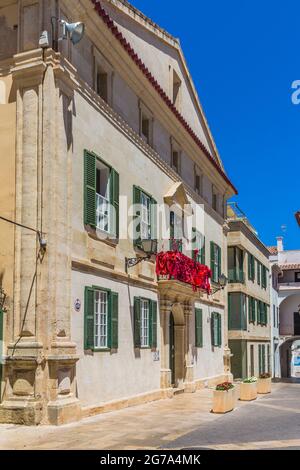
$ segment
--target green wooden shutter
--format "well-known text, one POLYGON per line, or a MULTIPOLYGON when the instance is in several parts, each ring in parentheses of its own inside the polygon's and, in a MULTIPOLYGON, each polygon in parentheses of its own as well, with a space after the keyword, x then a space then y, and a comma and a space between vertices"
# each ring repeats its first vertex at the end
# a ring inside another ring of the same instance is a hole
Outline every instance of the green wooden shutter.
POLYGON ((263 373, 262 372, 262 357, 261 346, 259 343, 258 347, 259 361, 259 374, 263 373))
POLYGON ((110 292, 110 304, 109 302, 110 308, 110 332, 109 339, 110 345, 109 343, 110 348, 114 349, 118 349, 118 293, 112 292, 110 292))
POLYGON ((251 280, 251 262, 250 253, 248 253, 248 279, 251 280))
POLYGON ((205 265, 206 260, 205 253, 206 240, 204 235, 202 239, 201 257, 201 264, 205 265))
POLYGON ((252 306, 252 313, 253 323, 257 322, 256 321, 256 305, 257 303, 255 299, 253 299, 252 306))
POLYGON ((111 204, 114 208, 115 215, 114 220, 113 232, 117 239, 119 236, 119 175, 112 167, 110 175, 110 202, 111 204))
POLYGON ((217 247, 218 251, 218 273, 217 277, 218 277, 217 281, 219 281, 219 277, 220 277, 222 270, 221 272, 222 268, 222 258, 221 260, 222 255, 222 251, 220 247, 219 246, 217 247))
POLYGON ((270 359, 271 361, 270 352, 270 346, 268 343, 267 348, 267 372, 270 373, 271 373, 271 368, 270 359))
POLYGON ((262 372, 264 373, 266 368, 265 367, 265 345, 262 345, 262 372))
POLYGON ((203 347, 203 316, 202 309, 195 308, 195 346, 200 348, 203 347))
POLYGON ((175 242, 174 238, 175 234, 175 215, 173 211, 171 211, 170 214, 170 245, 169 247, 170 251, 173 251, 175 247, 174 246, 175 242))
POLYGON ((213 312, 211 315, 211 342, 212 346, 215 346, 214 341, 215 338, 214 329, 215 326, 214 321, 215 314, 213 312))
POLYGON ((212 279, 214 282, 216 277, 215 268, 215 253, 214 246, 215 246, 214 242, 211 241, 210 244, 210 249, 211 263, 212 279))
POLYGON ((92 154, 86 151, 84 154, 84 224, 96 227, 96 157, 92 154))
POLYGON ((150 301, 150 305, 149 326, 149 342, 150 346, 153 350, 157 348, 157 302, 155 301, 150 301))
POLYGON ((135 246, 140 246, 141 242, 141 206, 140 208, 141 200, 141 191, 139 187, 133 186, 133 203, 135 206, 136 204, 134 217, 136 226, 136 233, 133 234, 133 242, 135 246))
POLYGON ((84 349, 94 349, 94 308, 95 310, 94 301, 94 292, 93 288, 89 287, 85 287, 85 299, 84 322, 84 349))
POLYGON ((257 301, 257 324, 260 324, 261 322, 261 303, 258 299, 257 301))
POLYGON ((219 344, 220 335, 219 328, 219 324, 218 313, 212 313, 211 324, 212 322, 212 345, 214 346, 218 346, 219 344))
POLYGON ((222 319, 221 314, 218 313, 217 315, 217 319, 218 329, 217 327, 218 335, 218 344, 216 344, 220 347, 222 344, 222 319))
POLYGON ((141 346, 141 303, 140 298, 136 297, 134 299, 134 344, 135 348, 140 348, 141 346))
POLYGON ((252 321, 252 299, 249 295, 248 300, 248 320, 250 324, 252 321))
POLYGON ((158 239, 157 226, 157 202, 155 199, 151 198, 151 203, 150 201, 151 207, 151 238, 152 240, 156 240, 158 239))

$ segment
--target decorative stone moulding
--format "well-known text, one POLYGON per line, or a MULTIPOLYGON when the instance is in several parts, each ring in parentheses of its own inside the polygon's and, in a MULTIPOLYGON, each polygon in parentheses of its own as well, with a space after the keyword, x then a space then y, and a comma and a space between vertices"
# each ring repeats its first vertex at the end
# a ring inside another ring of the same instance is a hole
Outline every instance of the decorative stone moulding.
POLYGON ((241 383, 240 386, 240 400, 243 401, 251 401, 256 399, 257 397, 257 382, 253 382, 251 383, 241 383))
POLYGON ((212 412, 215 413, 226 413, 231 411, 235 408, 236 404, 236 392, 235 387, 227 391, 224 391, 214 390, 213 395, 213 401, 212 412))
POLYGON ((257 390, 259 394, 267 394, 271 393, 271 378, 259 378, 257 382, 257 390))

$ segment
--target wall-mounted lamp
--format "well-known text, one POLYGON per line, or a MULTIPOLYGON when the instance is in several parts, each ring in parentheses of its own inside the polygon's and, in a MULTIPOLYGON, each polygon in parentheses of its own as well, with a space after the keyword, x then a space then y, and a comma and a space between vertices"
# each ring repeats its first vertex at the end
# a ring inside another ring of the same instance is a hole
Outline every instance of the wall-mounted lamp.
POLYGON ((0 311, 6 312, 5 311, 5 303, 7 296, 3 289, 4 288, 0 288, 0 311))
POLYGON ((138 264, 143 261, 150 259, 152 255, 156 255, 157 253, 158 242, 155 240, 148 239, 146 240, 142 240, 141 245, 141 249, 145 252, 146 256, 135 258, 125 258, 125 267, 127 273, 128 268, 130 268, 138 264))
POLYGON ((212 294, 214 294, 219 291, 224 289, 226 286, 228 282, 228 278, 224 275, 226 274, 221 274, 219 277, 217 285, 218 286, 213 289, 212 290, 212 294))
POLYGON ((56 42, 54 39, 54 23, 56 22, 60 25, 62 26, 62 36, 58 38, 58 41, 65 40, 68 38, 70 39, 73 45, 75 45, 80 42, 84 35, 85 29, 85 25, 81 22, 69 23, 64 20, 54 17, 52 17, 51 20, 52 28, 53 48, 56 49, 55 44, 56 46, 56 42))

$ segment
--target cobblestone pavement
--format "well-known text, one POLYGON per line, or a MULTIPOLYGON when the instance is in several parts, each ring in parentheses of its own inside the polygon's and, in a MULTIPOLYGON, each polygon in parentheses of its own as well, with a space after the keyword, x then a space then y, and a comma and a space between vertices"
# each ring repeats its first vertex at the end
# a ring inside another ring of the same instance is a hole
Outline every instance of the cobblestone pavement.
POLYGON ((192 448, 233 449, 266 448, 300 448, 300 384, 288 384, 278 383, 273 385, 272 395, 260 396, 254 403, 239 402, 236 410, 225 415, 210 414, 212 390, 205 389, 192 394, 182 394, 168 399, 100 415, 75 423, 60 427, 42 426, 34 428, 10 425, 0 425, 0 449, 97 449, 101 450, 110 449, 120 450, 168 448, 172 449, 192 448))

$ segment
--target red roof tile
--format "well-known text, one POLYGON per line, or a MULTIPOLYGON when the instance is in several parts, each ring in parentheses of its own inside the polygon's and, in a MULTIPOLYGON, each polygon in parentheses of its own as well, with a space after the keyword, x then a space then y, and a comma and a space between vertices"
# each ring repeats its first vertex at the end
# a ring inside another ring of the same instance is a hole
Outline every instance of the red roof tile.
POLYGON ((273 255, 279 254, 278 253, 278 251, 277 246, 269 246, 271 247, 267 247, 269 252, 273 255))
POLYGON ((91 0, 100 18, 101 18, 121 44, 155 89, 163 100, 171 110, 196 143, 223 178, 231 187, 236 195, 238 191, 205 146, 188 124, 182 115, 178 111, 162 88, 154 78, 148 69, 131 46, 124 37, 105 10, 102 8, 101 3, 97 0, 91 0))

